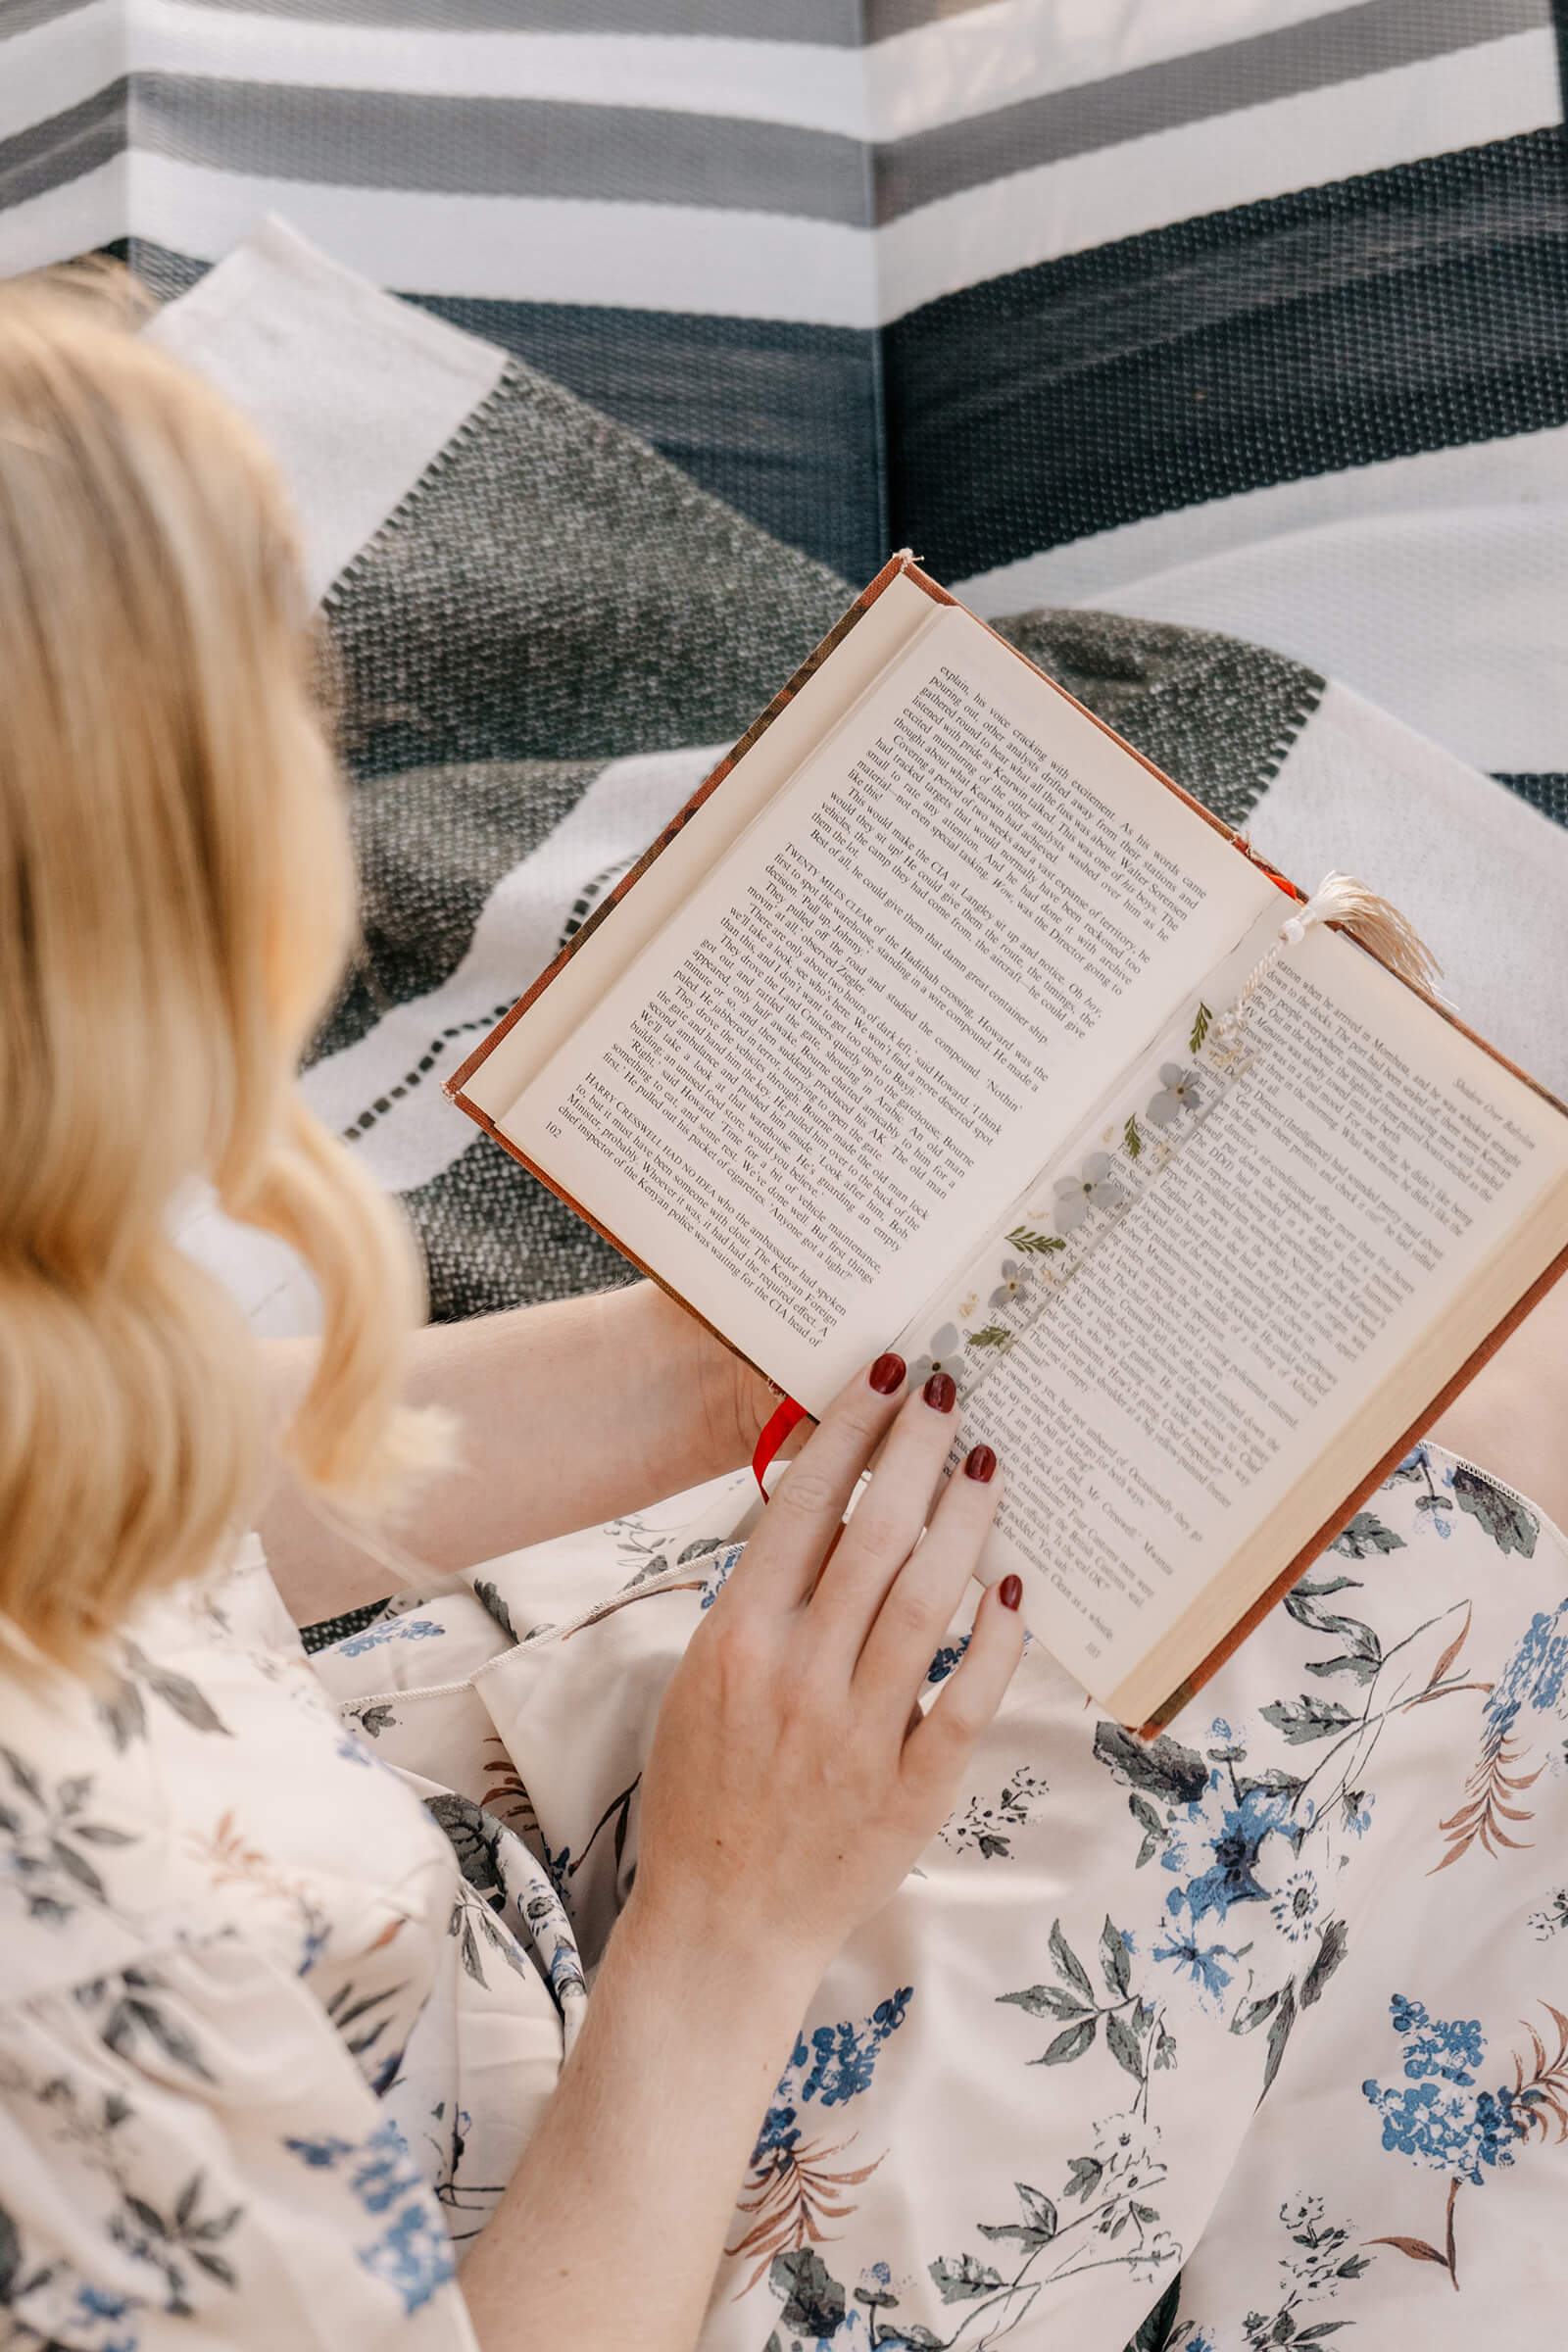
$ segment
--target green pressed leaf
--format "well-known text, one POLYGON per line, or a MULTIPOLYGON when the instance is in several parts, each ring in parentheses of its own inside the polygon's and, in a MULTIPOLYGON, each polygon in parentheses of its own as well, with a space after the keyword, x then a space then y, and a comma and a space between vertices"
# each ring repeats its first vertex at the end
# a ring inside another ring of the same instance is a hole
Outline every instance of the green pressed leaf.
POLYGON ((1123 1133, 1124 1146, 1130 1157, 1136 1161, 1142 1154, 1144 1147, 1141 1133, 1135 1116, 1130 1114, 1125 1121, 1123 1133))
POLYGON ((1009 1247, 1025 1254, 1049 1254, 1062 1251, 1066 1246, 1064 1238, 1041 1233, 1031 1228, 1021 1226, 1008 1234, 1006 1238, 1009 1247))
POLYGON ((1189 1039, 1189 1052, 1196 1055, 1201 1049, 1208 1033, 1213 1016, 1205 1003, 1200 1002, 1197 1009, 1189 1039))
POLYGON ((989 1325, 969 1335, 964 1345, 970 1348, 1004 1348, 1009 1343, 1013 1335, 1003 1325, 989 1325))

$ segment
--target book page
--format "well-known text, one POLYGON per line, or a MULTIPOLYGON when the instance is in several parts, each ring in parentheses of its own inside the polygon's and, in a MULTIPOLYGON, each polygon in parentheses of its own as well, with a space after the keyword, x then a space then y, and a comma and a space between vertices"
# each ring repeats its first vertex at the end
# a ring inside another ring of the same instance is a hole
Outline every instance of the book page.
MULTIPOLYGON (((1111 1690, 1172 1628, 1348 1428, 1364 1440, 1360 1460, 1256 1582, 1260 1592, 1441 1385, 1442 1371, 1384 1430, 1387 1383, 1436 1325, 1452 1372, 1502 1311, 1484 1290, 1487 1262, 1568 1172, 1568 1122, 1348 941, 1316 928, 1275 965, 1249 1011, 1243 1074, 1211 1095, 1183 1142, 1180 1111, 1165 1110, 1170 1156, 1053 1292, 1048 1268, 1039 1307, 965 1396, 963 1442, 994 1445, 1007 1481, 985 1574, 1022 1573, 1030 1623, 1054 1653, 1100 1695, 1111 1690)), ((1210 999, 1227 1002, 1253 951, 1247 947, 1210 999)), ((1155 1704, 1212 1644, 1206 1640, 1151 1700, 1155 1704)), ((1217 1611, 1215 1640, 1247 1602, 1217 1611)), ((1044 1172, 1042 1201, 1064 1195, 1044 1172)), ((1542 1265, 1568 1235, 1543 1240, 1542 1265)))
POLYGON ((877 1351, 1102 1092, 1108 1078, 1278 893, 1235 849, 1066 699, 960 609, 946 607, 855 707, 498 1123, 564 1190, 810 1410, 818 1412, 861 1358, 877 1351))

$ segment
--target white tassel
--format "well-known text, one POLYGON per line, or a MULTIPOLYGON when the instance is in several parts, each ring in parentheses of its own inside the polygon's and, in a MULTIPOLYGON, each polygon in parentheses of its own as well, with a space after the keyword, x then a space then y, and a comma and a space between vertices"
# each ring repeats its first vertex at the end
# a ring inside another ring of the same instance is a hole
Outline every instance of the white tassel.
POLYGON ((1406 918, 1397 908, 1356 877, 1333 870, 1305 903, 1298 905, 1281 925, 1278 938, 1249 974, 1237 997, 1216 1024, 1225 1045, 1235 1044, 1256 990, 1288 947, 1298 944, 1308 930, 1318 923, 1337 922, 1396 973, 1434 994, 1442 968, 1406 918))

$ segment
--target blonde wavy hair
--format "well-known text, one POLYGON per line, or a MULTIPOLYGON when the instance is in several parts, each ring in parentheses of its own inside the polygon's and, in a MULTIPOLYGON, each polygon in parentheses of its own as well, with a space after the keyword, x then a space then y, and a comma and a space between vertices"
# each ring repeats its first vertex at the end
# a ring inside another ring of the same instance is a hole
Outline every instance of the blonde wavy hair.
POLYGON ((317 701, 315 641, 285 492, 255 435, 214 391, 127 328, 98 275, 0 287, 0 1606, 18 1634, 61 1662, 78 1664, 143 1594, 203 1570, 256 1505, 267 1442, 256 1345, 239 1309, 169 1238, 171 1198, 192 1174, 209 1175, 226 1211, 292 1244, 318 1279, 325 1319, 318 1369, 280 1443, 303 1481, 368 1517, 448 1450, 442 1421, 397 1408, 402 1337, 422 1313, 417 1259, 399 1214, 297 1096, 296 1062, 341 972, 354 930, 354 870, 343 793, 317 701))

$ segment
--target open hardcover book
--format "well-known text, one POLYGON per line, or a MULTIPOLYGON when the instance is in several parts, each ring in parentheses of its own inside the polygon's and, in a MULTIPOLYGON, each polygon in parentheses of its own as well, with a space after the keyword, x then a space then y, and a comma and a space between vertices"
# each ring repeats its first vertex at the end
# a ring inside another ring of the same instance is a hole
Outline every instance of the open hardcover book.
POLYGON ((897 557, 623 882, 450 1083, 451 1097, 603 1234, 813 1414, 863 1360, 894 1347, 919 1381, 938 1364, 958 1382, 964 1447, 983 1439, 1000 1453, 1005 1487, 982 1574, 1020 1573, 1029 1625, 1102 1706, 1129 1725, 1169 1712, 1334 1534, 1568 1260, 1568 1111, 1345 933, 1320 925, 1281 945, 1287 888, 1240 841, 923 574, 897 557))

